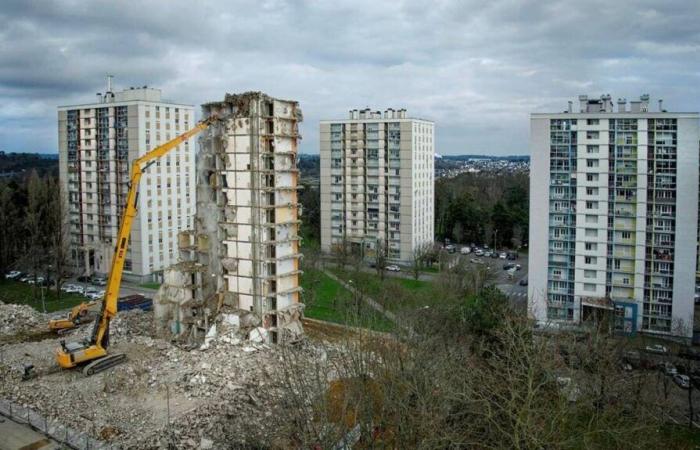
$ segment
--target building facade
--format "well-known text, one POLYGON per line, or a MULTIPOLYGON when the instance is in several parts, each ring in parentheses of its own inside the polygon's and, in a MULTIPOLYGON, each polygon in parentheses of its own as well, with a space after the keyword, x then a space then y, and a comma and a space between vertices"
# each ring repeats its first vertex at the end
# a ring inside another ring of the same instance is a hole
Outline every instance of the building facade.
MULTIPOLYGON (((193 127, 195 123, 193 106, 162 101, 160 90, 146 87, 126 89, 120 92, 111 92, 111 79, 105 94, 97 94, 97 100, 93 103, 58 107, 59 172, 69 217, 71 255, 77 273, 106 275, 109 271, 116 238, 129 186, 131 163, 149 151, 193 127)), ((195 144, 191 138, 148 168, 142 179, 139 194, 138 214, 134 222, 123 277, 140 282, 159 280, 163 269, 177 260, 177 232, 191 227, 194 210, 194 178, 195 144)))
POLYGON ((566 112, 552 114, 531 114, 531 168, 528 313, 540 322, 578 323, 605 313, 613 313, 615 328, 631 334, 638 331, 692 337, 698 226, 698 186, 699 118, 698 113, 673 113, 665 111, 660 100, 657 111, 651 111, 648 95, 634 101, 618 100, 616 109, 609 95, 594 100, 581 95, 579 108, 575 110, 571 101, 566 112))
POLYGON ((241 316, 241 323, 259 324, 258 335, 269 343, 288 342, 297 338, 302 332, 300 321, 300 217, 297 196, 298 175, 297 160, 298 124, 303 118, 297 102, 273 98, 259 92, 250 93, 225 95, 225 100, 203 104, 203 117, 214 115, 227 118, 222 124, 210 127, 199 136, 201 149, 197 163, 197 207, 193 229, 180 233, 180 262, 166 271, 165 282, 156 298, 156 316, 161 328, 169 329, 182 336, 203 336, 214 319, 207 316, 228 307, 241 316))
POLYGON ((348 246, 368 258, 380 247, 384 250, 389 260, 408 263, 421 248, 434 242, 434 123, 427 120, 406 117, 406 110, 387 110, 383 113, 366 110, 351 110, 347 119, 320 121, 321 216, 321 243, 323 251, 330 252, 348 246))

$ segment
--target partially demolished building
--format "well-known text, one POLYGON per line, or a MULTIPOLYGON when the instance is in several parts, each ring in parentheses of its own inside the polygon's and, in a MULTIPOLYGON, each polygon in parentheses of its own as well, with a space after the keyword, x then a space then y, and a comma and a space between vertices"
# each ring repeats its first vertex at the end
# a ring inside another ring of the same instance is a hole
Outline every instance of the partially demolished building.
POLYGON ((288 342, 296 339, 302 334, 299 271, 299 206, 297 202, 298 169, 296 165, 298 133, 298 123, 303 119, 297 102, 275 99, 257 91, 238 95, 227 94, 224 100, 203 105, 203 118, 216 115, 227 119, 205 131, 200 138, 200 151, 197 161, 196 211, 194 229, 179 233, 180 262, 165 271, 165 281, 155 299, 156 322, 159 328, 193 344, 201 341, 207 333, 212 334, 223 318, 227 326, 250 328, 251 338, 269 343, 288 342))

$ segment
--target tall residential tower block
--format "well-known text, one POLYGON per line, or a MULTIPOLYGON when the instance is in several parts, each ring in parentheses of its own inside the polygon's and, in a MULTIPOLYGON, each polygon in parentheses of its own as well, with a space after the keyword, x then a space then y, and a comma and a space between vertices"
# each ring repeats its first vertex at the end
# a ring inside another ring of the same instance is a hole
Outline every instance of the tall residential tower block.
POLYGON ((225 120, 204 131, 199 137, 201 148, 197 162, 196 212, 193 229, 180 233, 180 262, 166 271, 164 284, 155 300, 155 314, 161 329, 168 329, 183 337, 202 337, 218 313, 226 309, 239 316, 241 325, 257 325, 258 337, 270 343, 288 342, 301 336, 300 237, 300 210, 297 197, 298 177, 297 160, 298 124, 303 118, 297 102, 273 98, 259 92, 249 92, 242 94, 227 94, 223 100, 205 104, 202 108, 204 118, 215 115, 225 120))
POLYGON ((420 248, 433 242, 434 230, 434 123, 427 120, 406 117, 406 111, 389 109, 383 113, 366 110, 350 110, 348 119, 320 121, 321 217, 321 245, 325 253, 349 247, 359 254, 370 257, 380 245, 385 250, 389 260, 409 263, 420 248))
MULTIPOLYGON (((68 207, 71 251, 73 261, 79 274, 106 274, 109 270, 130 180, 131 163, 142 155, 182 133, 195 125, 193 106, 163 101, 160 90, 146 87, 132 88, 112 93, 111 80, 105 94, 98 94, 95 103, 58 107, 59 167, 61 184, 68 207)), ((195 143, 191 138, 147 169, 142 179, 139 197, 139 213, 133 225, 130 244, 124 268, 124 277, 139 282, 159 279, 163 269, 177 260, 177 232, 191 227, 194 210, 194 173, 195 143)))
POLYGON ((639 331, 690 337, 693 327, 698 225, 699 117, 697 113, 675 113, 664 110, 661 101, 653 112, 649 104, 649 95, 628 103, 619 98, 616 108, 610 96, 593 99, 581 95, 577 110, 570 101, 567 111, 551 114, 531 114, 531 168, 529 266, 529 313, 540 322, 577 323, 612 312, 617 330, 630 333, 639 331))

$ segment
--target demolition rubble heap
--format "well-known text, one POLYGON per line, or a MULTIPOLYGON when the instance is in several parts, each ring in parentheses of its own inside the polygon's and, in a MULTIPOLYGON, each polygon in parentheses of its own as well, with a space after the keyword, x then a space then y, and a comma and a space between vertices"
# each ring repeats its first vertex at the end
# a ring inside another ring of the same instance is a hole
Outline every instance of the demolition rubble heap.
POLYGON ((299 206, 297 200, 298 170, 296 166, 298 129, 302 116, 297 102, 276 99, 259 92, 251 92, 238 95, 227 94, 224 100, 203 105, 204 118, 214 115, 223 120, 203 132, 200 138, 200 152, 197 162, 196 209, 194 229, 179 233, 178 240, 180 262, 165 271, 164 282, 153 302, 157 327, 162 336, 175 336, 183 343, 195 346, 218 335, 220 326, 236 326, 249 331, 249 336, 259 342, 272 343, 292 342, 299 339, 303 332, 300 322, 301 311, 299 279, 299 206))
POLYGON ((110 448, 232 448, 269 446, 276 435, 278 409, 284 405, 285 389, 284 371, 278 370, 287 352, 295 352, 294 360, 307 361, 299 367, 313 367, 313 362, 325 357, 328 346, 312 339, 291 347, 250 342, 236 326, 222 326, 219 335, 197 349, 187 350, 154 335, 153 313, 136 310, 121 313, 112 321, 110 352, 127 354, 127 362, 91 377, 84 377, 79 370, 58 370, 53 354, 61 339, 75 340, 90 333, 90 325, 73 331, 66 337, 57 337, 38 342, 15 343, 0 347, 0 401, 29 409, 43 416, 49 424, 56 422, 89 436, 110 448), (38 377, 26 381, 21 380, 22 367, 28 363, 34 364, 38 377))
POLYGON ((40 313, 29 306, 25 305, 7 304, 0 302, 0 339, 17 335, 19 333, 34 333, 40 331, 45 331, 45 327, 48 320, 48 316, 40 313))

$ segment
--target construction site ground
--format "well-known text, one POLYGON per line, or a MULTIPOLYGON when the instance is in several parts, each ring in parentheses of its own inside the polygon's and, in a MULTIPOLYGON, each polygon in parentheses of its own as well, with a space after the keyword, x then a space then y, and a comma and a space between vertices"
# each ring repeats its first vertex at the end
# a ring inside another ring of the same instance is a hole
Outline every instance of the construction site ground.
MULTIPOLYGON (((242 448, 272 445, 271 439, 280 439, 272 432, 274 411, 282 405, 284 398, 283 372, 280 368, 285 350, 297 352, 297 357, 313 359, 326 356, 327 347, 344 335, 343 329, 315 321, 307 325, 307 339, 290 349, 250 342, 234 334, 217 337, 206 350, 188 350, 153 335, 152 314, 139 311, 122 313, 112 321, 110 354, 123 353, 128 357, 126 363, 88 378, 78 370, 60 370, 53 356, 62 339, 73 341, 88 337, 92 326, 87 325, 61 337, 47 335, 44 328, 48 318, 23 305, 0 304, 0 374, 0 399, 35 411, 43 416, 117 448, 242 448), (21 375, 25 364, 34 364, 35 378, 23 382, 21 375)), ((278 441, 276 447, 286 447, 278 441)))

